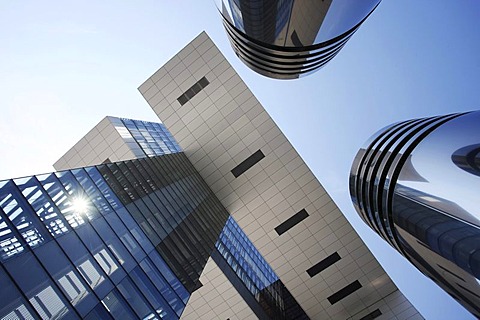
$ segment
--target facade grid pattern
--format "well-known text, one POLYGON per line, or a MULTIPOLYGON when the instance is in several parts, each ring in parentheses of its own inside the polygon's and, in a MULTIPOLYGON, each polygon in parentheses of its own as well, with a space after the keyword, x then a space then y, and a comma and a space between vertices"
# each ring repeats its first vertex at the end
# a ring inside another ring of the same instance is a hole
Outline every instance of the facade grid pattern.
POLYGON ((103 319, 122 317, 126 319, 146 318, 146 317, 179 318, 189 297, 189 294, 164 261, 148 238, 106 183, 96 166, 0 182, 0 215, 2 216, 1 248, 2 247, 1 265, 2 291, 3 292, 1 318, 21 314, 25 318, 103 319), (7 295, 3 288, 17 288, 18 295, 7 295), (9 242, 17 243, 15 246, 7 245, 9 242))
POLYGON ((182 150, 173 137, 163 124, 122 118, 121 120, 135 141, 147 157, 155 156, 172 153, 181 152, 182 150))
MULTIPOLYGON (((310 318, 322 318, 364 316, 379 307, 385 317, 392 316, 392 306, 395 302, 385 298, 398 290, 388 277, 294 149, 247 87, 206 34, 202 33, 141 85, 139 89, 155 112, 175 137, 189 159, 209 186, 282 281, 310 318), (203 76, 211 83, 183 106, 175 99, 203 76), (231 170, 258 150, 262 150, 265 157, 238 178, 233 177, 231 170), (332 306, 327 298, 356 279, 363 284, 362 288, 332 306), (307 218, 279 237, 274 228, 303 209, 310 213, 307 218), (307 269, 337 251, 342 258, 313 278, 306 273, 307 269)), ((202 300, 198 294, 192 302, 200 311, 188 313, 204 320, 216 313, 207 301, 216 298, 203 290, 206 296, 202 300)), ((407 301, 404 308, 414 312, 409 315, 421 317, 407 301)), ((401 295, 393 295, 404 302, 405 298, 401 295)))

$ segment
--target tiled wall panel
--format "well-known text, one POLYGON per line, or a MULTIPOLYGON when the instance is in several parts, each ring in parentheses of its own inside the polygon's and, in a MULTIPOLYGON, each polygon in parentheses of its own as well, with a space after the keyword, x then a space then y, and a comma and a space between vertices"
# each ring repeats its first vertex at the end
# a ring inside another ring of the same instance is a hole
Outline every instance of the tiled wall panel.
POLYGON ((97 165, 102 163, 107 159, 113 162, 131 159, 136 157, 134 153, 115 128, 115 121, 119 121, 119 118, 105 117, 91 130, 80 140, 63 156, 53 165, 56 170, 63 170, 92 165, 97 165))
POLYGON ((227 209, 231 213, 300 304, 312 319, 353 317, 362 313, 368 314, 372 305, 385 303, 383 299, 393 294, 401 294, 377 262, 331 199, 283 134, 206 34, 202 33, 140 86, 139 90, 159 117, 176 138, 188 157, 227 209), (303 208, 310 215, 293 228, 279 236, 274 228, 303 208), (230 171, 259 149, 266 155, 263 159, 236 178, 230 171), (305 271, 335 251, 342 257, 339 261, 311 278, 305 271), (178 101, 177 97, 204 76, 211 83, 182 106, 178 101), (326 299, 356 279, 362 284, 361 288, 333 305, 326 299))

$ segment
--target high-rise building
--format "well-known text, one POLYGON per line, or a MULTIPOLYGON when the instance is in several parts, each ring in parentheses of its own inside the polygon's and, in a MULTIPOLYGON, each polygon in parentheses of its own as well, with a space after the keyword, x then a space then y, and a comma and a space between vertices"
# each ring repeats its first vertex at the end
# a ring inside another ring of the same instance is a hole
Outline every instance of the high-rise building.
MULTIPOLYGON (((396 317, 400 318, 421 317, 394 285, 293 147, 235 71, 206 34, 202 33, 142 84, 139 90, 158 116, 176 139, 190 161, 308 316, 312 319, 332 318, 359 319, 365 316, 381 315, 385 319, 396 317)), ((209 261, 200 279, 204 286, 193 293, 183 315, 189 319, 228 318, 229 310, 237 299, 225 299, 220 290, 228 281, 214 261, 209 261)))
POLYGON ((198 279, 229 215, 181 152, 169 155, 111 163, 4 181, 0 182, 1 250, 0 276, 2 285, 0 305, 0 318, 5 319, 176 319, 181 315, 191 293, 198 284, 198 279))
POLYGON ((235 52, 240 59, 254 71, 265 76, 278 79, 294 79, 312 72, 322 67, 327 63, 339 52, 349 39, 379 4, 381 0, 329 0, 325 1, 311 0, 216 0, 217 6, 221 14, 228 37, 235 52))
POLYGON ((0 274, 3 287, 0 303, 0 318, 124 318, 243 319, 318 319, 331 318, 354 319, 422 319, 421 315, 398 290, 286 138, 206 34, 202 33, 141 85, 139 89, 163 123, 155 123, 110 117, 105 118, 53 165, 58 172, 0 182, 0 243, 2 250, 0 274))
POLYGON ((356 209, 364 221, 393 247, 413 264, 477 317, 480 317, 480 216, 478 208, 478 196, 480 188, 480 128, 480 112, 476 111, 400 122, 386 127, 375 134, 356 156, 352 169, 350 183, 350 192, 356 209))

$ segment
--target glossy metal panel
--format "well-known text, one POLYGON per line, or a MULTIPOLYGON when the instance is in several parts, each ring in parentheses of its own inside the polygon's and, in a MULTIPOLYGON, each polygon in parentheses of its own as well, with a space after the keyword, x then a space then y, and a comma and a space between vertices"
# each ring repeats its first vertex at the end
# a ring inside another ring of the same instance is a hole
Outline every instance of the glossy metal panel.
MULTIPOLYGON (((423 139, 411 154, 411 162, 414 169, 423 177, 423 181, 416 181, 401 179, 397 182, 397 192, 404 194, 406 192, 408 197, 425 205, 447 213, 452 216, 463 221, 480 227, 480 208, 478 204, 480 188, 480 178, 474 164, 469 166, 468 158, 478 158, 478 145, 480 141, 480 110, 456 118, 444 124, 423 139), (407 191, 411 189, 418 191, 412 194, 407 191)), ((402 168, 402 172, 405 176, 407 168, 402 168)))
POLYGON ((333 58, 344 45, 349 38, 380 2, 380 0, 329 0, 325 1, 311 0, 215 0, 217 7, 223 18, 225 27, 233 48, 242 61, 255 71, 265 76, 280 79, 293 79, 312 72, 320 68, 333 58))
POLYGON ((406 257, 420 270, 461 303, 476 316, 480 315, 480 225, 480 210, 478 204, 478 197, 480 190, 480 111, 407 121, 387 127, 376 133, 358 153, 353 164, 350 179, 350 191, 355 208, 367 224, 406 257))

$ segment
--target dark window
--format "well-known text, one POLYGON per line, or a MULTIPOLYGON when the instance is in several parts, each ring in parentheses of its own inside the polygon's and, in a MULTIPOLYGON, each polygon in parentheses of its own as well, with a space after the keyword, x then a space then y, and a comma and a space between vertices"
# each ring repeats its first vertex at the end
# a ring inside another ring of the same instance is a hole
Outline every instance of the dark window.
POLYGON ((382 316, 382 312, 378 309, 377 309, 372 312, 368 314, 360 319, 358 320, 372 320, 380 316, 381 314, 382 316))
POLYGON ((198 81, 198 82, 202 89, 206 87, 209 83, 209 82, 204 76, 203 78, 198 81))
POLYGON ((209 84, 209 81, 204 77, 201 79, 192 86, 187 90, 177 99, 181 105, 183 105, 189 101, 191 99, 204 88, 209 84))
POLYGON ((356 281, 348 285, 340 290, 329 297, 328 298, 329 301, 332 305, 336 303, 354 292, 362 287, 362 286, 358 280, 356 280, 356 281))
POLYGON ((285 221, 275 228, 276 232, 280 235, 281 235, 302 221, 309 216, 306 210, 304 209, 303 209, 285 221))
POLYGON ((249 169, 265 157, 265 156, 261 150, 257 151, 231 170, 232 174, 237 178, 238 177, 249 169))
POLYGON ((178 98, 179 103, 182 105, 184 105, 187 101, 188 103, 188 101, 187 97, 183 94, 178 98))
POLYGON ((307 273, 312 277, 316 275, 333 264, 341 259, 341 258, 337 252, 335 252, 307 270, 307 273))

